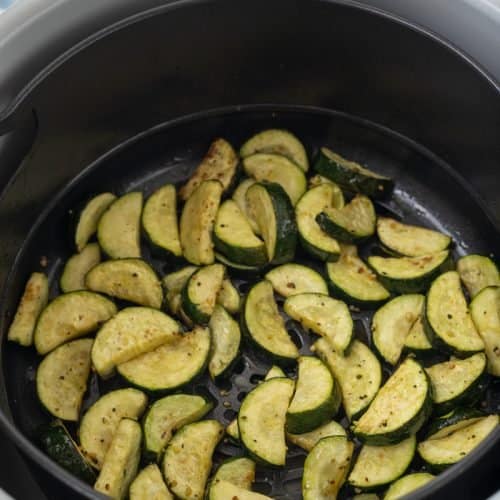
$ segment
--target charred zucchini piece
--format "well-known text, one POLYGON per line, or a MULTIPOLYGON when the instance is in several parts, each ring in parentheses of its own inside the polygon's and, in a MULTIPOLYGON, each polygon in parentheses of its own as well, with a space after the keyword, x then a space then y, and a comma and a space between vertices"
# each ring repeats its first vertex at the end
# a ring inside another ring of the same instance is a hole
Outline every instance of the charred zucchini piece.
POLYGON ((220 305, 231 314, 235 314, 239 312, 241 308, 241 298, 239 293, 237 289, 233 284, 230 279, 224 278, 220 289, 217 295, 216 303, 220 305))
POLYGON ((456 407, 450 412, 431 421, 426 430, 426 439, 440 439, 448 436, 454 432, 470 425, 478 421, 487 415, 483 411, 473 408, 456 407))
POLYGON ((313 448, 321 439, 332 436, 347 436, 345 429, 338 423, 332 420, 332 421, 326 423, 307 433, 295 434, 288 432, 286 436, 288 441, 298 446, 306 451, 311 451, 313 448))
POLYGON ((284 297, 288 297, 299 294, 310 293, 328 295, 328 288, 324 279, 319 273, 312 269, 303 265, 294 263, 288 263, 277 267, 268 272, 265 277, 272 285, 275 291, 284 297))
POLYGON ((494 262, 489 257, 478 255, 473 254, 460 258, 457 263, 457 270, 472 300, 478 293, 486 287, 493 286, 500 286, 500 274, 498 269, 494 262))
POLYGON ((163 277, 162 282, 168 307, 172 314, 178 315, 182 302, 181 292, 191 275, 199 268, 195 266, 186 266, 177 271, 171 273, 163 277))
POLYGON ((238 486, 228 481, 222 480, 214 481, 214 482, 210 488, 208 496, 208 500, 224 500, 228 499, 249 500, 272 500, 271 497, 266 496, 259 493, 253 492, 238 486))
POLYGON ((174 500, 174 498, 167 488, 162 476, 161 472, 156 464, 150 464, 141 471, 130 485, 129 496, 129 500, 174 500))
POLYGON ((68 293, 74 291, 86 289, 85 282, 85 276, 92 268, 99 264, 101 260, 100 249, 98 243, 91 243, 84 247, 81 252, 70 257, 66 263, 60 279, 60 287, 63 293, 68 293))
POLYGON ((237 458, 231 458, 224 461, 217 470, 212 480, 211 484, 212 488, 218 481, 226 481, 236 486, 245 490, 250 490, 255 479, 255 473, 256 465, 254 461, 246 457, 239 457, 237 458))
POLYGON ((254 233, 258 235, 260 234, 258 225, 249 212, 246 200, 246 192, 251 186, 257 182, 255 179, 248 178, 245 179, 237 186, 232 195, 232 198, 238 206, 243 214, 244 214, 254 233))
POLYGON ((422 314, 421 314, 411 327, 409 332, 405 339, 404 344, 404 349, 417 355, 429 352, 433 349, 433 347, 426 334, 422 314))
POLYGON ((225 265, 226 267, 234 269, 238 271, 243 272, 254 275, 261 271, 261 267, 255 266, 250 266, 243 264, 235 263, 231 261, 226 257, 220 253, 215 252, 215 257, 217 261, 225 265))
POLYGON ((414 473, 403 476, 392 484, 387 491, 384 497, 384 500, 397 500, 413 492, 433 480, 436 476, 425 472, 418 473, 414 473))

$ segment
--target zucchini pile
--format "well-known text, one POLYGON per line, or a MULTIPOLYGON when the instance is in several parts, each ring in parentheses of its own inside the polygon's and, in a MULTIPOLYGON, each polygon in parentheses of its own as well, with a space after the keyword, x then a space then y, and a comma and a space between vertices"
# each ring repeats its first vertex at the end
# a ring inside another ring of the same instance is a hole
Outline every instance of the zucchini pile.
POLYGON ((52 459, 100 492, 114 499, 260 499, 271 498, 251 490, 259 467, 286 468, 290 447, 303 450, 302 496, 306 500, 334 499, 374 491, 389 499, 397 499, 432 480, 435 474, 463 459, 498 428, 498 415, 481 411, 483 395, 491 378, 500 376, 500 275, 489 256, 469 255, 454 261, 450 236, 377 214, 378 199, 390 197, 395 182, 323 147, 311 167, 305 147, 291 132, 271 128, 253 136, 236 152, 226 139, 216 139, 190 178, 182 186, 162 185, 145 199, 140 191, 123 194, 101 193, 87 202, 78 217, 73 240, 75 251, 60 272, 59 295, 49 297, 49 279, 38 271, 29 278, 7 338, 23 346, 34 346, 40 358, 36 376, 36 391, 41 404, 53 420, 41 429, 40 444, 52 459), (214 411, 218 401, 195 391, 193 383, 207 374, 215 385, 242 377, 234 368, 240 359, 269 367, 266 377, 238 400, 242 403, 233 421, 214 411), (97 378, 99 386, 112 388, 87 401, 91 377, 97 378), (220 442, 231 440, 235 456, 221 462, 220 442), (355 326, 369 311, 369 343, 355 326))

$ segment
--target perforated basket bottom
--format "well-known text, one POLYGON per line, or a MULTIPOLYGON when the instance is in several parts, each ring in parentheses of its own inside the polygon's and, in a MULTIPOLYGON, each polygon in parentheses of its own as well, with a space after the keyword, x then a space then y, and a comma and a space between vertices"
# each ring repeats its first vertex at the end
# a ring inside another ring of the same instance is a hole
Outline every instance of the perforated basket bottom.
MULTIPOLYGON (((95 193, 110 190, 119 195, 132 190, 141 190, 147 196, 164 183, 182 183, 200 160, 214 137, 224 137, 237 147, 254 132, 267 128, 286 128, 295 133, 304 143, 311 158, 320 146, 327 145, 346 157, 362 163, 396 180, 396 188, 390 200, 376 204, 378 212, 409 222, 435 228, 451 235, 455 241, 454 257, 473 252, 487 254, 494 248, 493 237, 482 230, 484 216, 472 197, 435 157, 418 146, 388 131, 346 116, 327 111, 284 108, 260 107, 252 109, 224 111, 199 115, 160 127, 136 140, 131 141, 87 169, 55 198, 35 223, 10 275, 6 299, 2 304, 2 318, 7 318, 2 327, 4 331, 29 273, 42 268, 50 277, 52 297, 59 293, 58 280, 64 263, 73 251, 67 234, 71 232, 71 218, 78 206, 95 193), (41 266, 41 260, 46 261, 46 267, 41 266)), ((216 384, 206 374, 182 390, 187 393, 200 393, 209 396, 216 405, 206 418, 215 418, 226 425, 234 418, 245 395, 261 381, 272 365, 271 361, 244 344, 242 355, 228 379, 216 384)), ((4 350, 4 369, 12 412, 17 425, 35 441, 37 426, 48 421, 36 398, 34 378, 39 359, 33 350, 7 344, 4 350)), ((290 444, 285 468, 278 470, 258 466, 255 489, 274 498, 301 498, 302 466, 307 453, 290 444)), ((118 376, 104 382, 93 375, 83 407, 83 412, 102 394, 125 385, 118 376)), ((311 354, 309 349, 314 337, 284 315, 287 328, 303 354, 311 354)), ((372 312, 353 311, 356 337, 369 343, 369 329, 372 312)), ((214 469, 225 458, 244 454, 244 450, 226 437, 214 455, 214 469)), ((179 262, 168 262, 152 255, 148 247, 143 245, 143 254, 161 276, 186 264, 179 262)), ((242 295, 263 276, 228 270, 242 295)), ((486 410, 499 412, 500 408, 500 387, 498 382, 491 384, 482 405, 486 410)), ((323 264, 308 258, 299 250, 296 258, 323 273, 323 264)), ((363 246, 361 254, 366 255, 377 250, 373 242, 363 246)), ((341 499, 350 497, 355 493, 347 488, 342 489, 341 499)), ((348 422, 340 412, 335 418, 348 428, 348 422)), ((417 457, 412 464, 412 470, 422 469, 417 457)), ((287 368, 286 373, 294 378, 296 370, 287 368)), ((384 366, 385 377, 390 373, 389 367, 384 366)), ((151 402, 161 396, 152 394, 151 402)))

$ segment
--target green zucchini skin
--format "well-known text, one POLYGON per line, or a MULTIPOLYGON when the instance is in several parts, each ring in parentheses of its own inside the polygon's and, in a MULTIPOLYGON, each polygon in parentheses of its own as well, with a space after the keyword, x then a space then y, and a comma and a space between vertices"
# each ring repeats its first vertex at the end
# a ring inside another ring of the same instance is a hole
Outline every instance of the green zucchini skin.
POLYGON ((426 439, 430 438, 438 432, 467 420, 481 418, 488 415, 482 411, 475 408, 465 407, 455 407, 454 409, 445 415, 440 416, 431 421, 426 427, 424 435, 426 439))

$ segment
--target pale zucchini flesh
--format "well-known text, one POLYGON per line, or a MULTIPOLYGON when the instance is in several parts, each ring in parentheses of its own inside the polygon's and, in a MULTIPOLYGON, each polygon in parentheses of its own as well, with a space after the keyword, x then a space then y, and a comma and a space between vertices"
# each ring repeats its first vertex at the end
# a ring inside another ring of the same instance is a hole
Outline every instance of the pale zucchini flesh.
POLYGON ((222 463, 217 470, 212 480, 212 485, 218 481, 226 481, 245 490, 251 490, 255 477, 256 463, 248 457, 239 457, 237 458, 230 458, 222 463))
POLYGON ((500 273, 494 262, 489 257, 474 254, 459 258, 457 264, 457 270, 472 300, 478 293, 486 287, 493 286, 500 286, 500 273))
POLYGON ((101 263, 92 268, 87 274, 85 278, 85 285, 90 290, 102 293, 120 299, 144 306, 159 309, 163 301, 163 294, 161 283, 152 267, 145 260, 128 258, 124 259, 109 260, 101 263))
POLYGON ((100 249, 98 243, 92 243, 85 246, 80 253, 76 254, 69 258, 64 267, 64 269, 60 279, 60 287, 63 293, 86 289, 85 280, 86 274, 101 261, 100 249))
POLYGON ((258 493, 250 491, 244 488, 238 486, 228 481, 222 480, 215 480, 211 486, 209 491, 208 500, 227 500, 231 499, 244 500, 272 500, 271 497, 258 493))
POLYGON ((273 365, 269 370, 266 375, 264 379, 265 380, 269 380, 273 378, 284 377, 286 377, 286 375, 282 369, 278 366, 277 365, 273 365))
POLYGON ((34 334, 34 344, 39 354, 45 354, 61 344, 95 331, 105 322, 116 314, 117 308, 113 302, 99 294, 87 291, 75 291, 59 296, 47 305, 38 318, 34 334))
POLYGON ((116 366, 126 362, 140 355, 153 350, 161 345, 179 338, 179 325, 169 316, 155 309, 143 307, 130 307, 122 310, 102 326, 96 336, 92 351, 92 363, 98 374, 104 378, 111 376, 116 366))
POLYGON ((256 180, 251 178, 247 178, 240 182, 232 194, 232 198, 236 203, 246 218, 251 227, 253 232, 258 235, 260 234, 259 228, 256 222, 251 215, 248 208, 246 198, 246 192, 251 186, 257 182, 256 180))
POLYGON ((338 423, 332 420, 307 433, 295 434, 288 432, 286 436, 289 442, 307 451, 311 451, 314 446, 323 438, 333 436, 347 436, 345 429, 338 423))
POLYGON ((384 500, 398 500, 411 493, 433 480, 436 476, 425 472, 421 472, 419 473, 414 473, 403 476, 391 485, 384 496, 384 500))
POLYGON ((171 273, 163 277, 162 282, 168 307, 172 314, 177 315, 180 309, 182 301, 181 292, 190 277, 199 268, 195 266, 185 266, 179 270, 171 273))
POLYGON ((28 280, 21 298, 15 315, 8 332, 8 340, 18 343, 23 346, 30 346, 33 342, 33 337, 37 321, 40 314, 47 304, 49 293, 49 287, 48 280, 45 274, 41 273, 33 273, 28 280))
POLYGON ((293 263, 288 263, 274 268, 265 275, 265 278, 270 281, 275 291, 284 297, 288 297, 299 294, 308 293, 312 293, 328 295, 328 290, 326 282, 320 274, 314 270, 304 265, 293 263))
POLYGON ((241 308, 241 298, 238 290, 233 284, 229 278, 224 278, 222 282, 221 287, 217 295, 216 299, 216 303, 220 305, 231 314, 235 314, 239 312, 241 308))
POLYGON ((129 496, 129 500, 174 500, 174 498, 167 488, 163 480, 161 472, 156 464, 150 464, 139 473, 130 485, 129 496))
POLYGON ((235 441, 239 441, 240 437, 239 431, 238 422, 237 418, 236 418, 230 422, 227 426, 225 431, 228 436, 235 441))
POLYGON ((425 331, 424 322, 423 318, 421 314, 414 323, 405 339, 404 344, 404 348, 409 351, 417 354, 419 353, 428 352, 433 349, 432 343, 429 340, 425 331))

